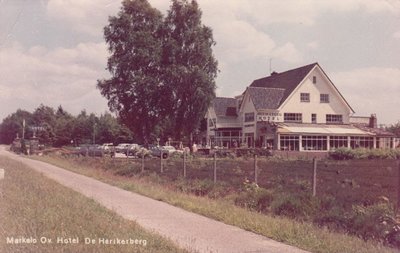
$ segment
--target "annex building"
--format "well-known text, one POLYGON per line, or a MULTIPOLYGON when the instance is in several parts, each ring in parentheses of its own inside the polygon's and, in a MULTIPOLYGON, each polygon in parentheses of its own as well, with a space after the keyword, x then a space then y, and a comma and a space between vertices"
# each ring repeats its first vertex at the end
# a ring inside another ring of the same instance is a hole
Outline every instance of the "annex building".
POLYGON ((340 147, 355 148, 361 147, 368 148, 395 148, 395 136, 391 133, 378 128, 376 114, 369 117, 355 117, 353 109, 325 73, 318 63, 313 63, 305 66, 279 73, 274 72, 269 76, 255 80, 249 85, 241 95, 233 98, 218 97, 214 99, 206 114, 207 126, 206 142, 212 147, 216 146, 229 148, 242 146, 251 147, 263 147, 278 150, 301 151, 326 151, 340 147))

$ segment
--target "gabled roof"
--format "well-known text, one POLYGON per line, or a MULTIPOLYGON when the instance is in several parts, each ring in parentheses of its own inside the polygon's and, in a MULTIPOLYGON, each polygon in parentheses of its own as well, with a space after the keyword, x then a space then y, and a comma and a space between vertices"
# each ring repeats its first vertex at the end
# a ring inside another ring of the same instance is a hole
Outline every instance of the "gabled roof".
POLYGON ((236 117, 237 115, 237 111, 236 109, 237 103, 235 98, 217 97, 212 101, 212 106, 217 116, 231 116, 236 117))
POLYGON ((281 103, 283 97, 286 89, 274 88, 252 87, 248 87, 247 89, 248 93, 252 100, 256 110, 263 109, 277 109, 281 103))
POLYGON ((278 88, 285 90, 279 106, 283 104, 290 95, 296 88, 299 85, 315 66, 319 66, 320 69, 332 85, 339 95, 350 109, 353 113, 354 111, 352 108, 330 79, 319 65, 317 62, 311 64, 294 69, 290 70, 280 73, 273 72, 270 76, 262 78, 255 80, 251 83, 250 87, 278 88))
POLYGON ((318 63, 314 63, 309 65, 308 65, 280 73, 272 73, 270 76, 254 80, 250 86, 251 87, 276 88, 284 89, 283 97, 279 103, 283 103, 290 95, 300 83, 307 75, 318 63))

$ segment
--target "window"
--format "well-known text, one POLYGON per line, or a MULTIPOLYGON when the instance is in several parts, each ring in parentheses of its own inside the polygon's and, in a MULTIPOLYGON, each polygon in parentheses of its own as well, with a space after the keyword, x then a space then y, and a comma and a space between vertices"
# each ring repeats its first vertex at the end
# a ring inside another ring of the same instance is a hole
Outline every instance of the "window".
POLYGON ((313 84, 316 84, 317 80, 316 76, 313 76, 313 84))
POLYGON ((301 123, 302 121, 302 114, 300 113, 284 113, 284 121, 287 122, 297 122, 301 123))
POLYGON ((329 124, 329 123, 332 124, 339 123, 337 124, 342 124, 343 122, 343 116, 338 114, 327 114, 326 117, 326 123, 329 124))
POLYGON ((380 138, 376 138, 376 147, 379 148, 392 148, 393 146, 393 138, 386 138, 382 137, 380 138))
POLYGON ((320 102, 323 103, 329 103, 329 94, 320 94, 320 102))
POLYGON ((304 150, 327 150, 327 136, 302 136, 302 146, 304 150))
POLYGON ((310 93, 301 93, 300 96, 300 101, 303 102, 310 102, 310 93))
POLYGON ((313 124, 316 124, 317 122, 317 114, 313 114, 315 113, 311 114, 311 120, 313 124))
POLYGON ((350 145, 352 149, 357 148, 373 148, 373 137, 366 137, 360 136, 350 137, 350 145))
POLYGON ((245 122, 253 122, 255 120, 255 116, 254 112, 252 113, 245 113, 245 122))
POLYGON ((330 139, 330 148, 333 149, 344 147, 347 148, 348 146, 348 137, 346 136, 331 136, 330 139))
POLYGON ((283 135, 281 135, 280 138, 280 144, 281 150, 290 150, 288 151, 295 150, 299 151, 299 136, 283 135))

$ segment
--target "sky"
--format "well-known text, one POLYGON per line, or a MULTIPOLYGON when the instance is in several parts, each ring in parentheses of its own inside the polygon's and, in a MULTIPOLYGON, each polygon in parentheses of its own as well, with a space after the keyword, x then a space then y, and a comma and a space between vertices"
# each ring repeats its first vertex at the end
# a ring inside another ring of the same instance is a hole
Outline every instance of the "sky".
MULTIPOLYGON (((270 75, 270 70, 280 72, 318 62, 355 111, 357 116, 369 116, 372 112, 377 114, 379 124, 393 124, 400 121, 400 0, 198 0, 203 16, 203 24, 212 28, 216 46, 212 49, 219 64, 219 72, 216 80, 218 96, 230 97, 241 94, 253 80, 270 75)), ((0 120, 19 109, 32 111, 41 104, 57 108, 60 104, 65 109, 75 115, 84 109, 99 115, 108 111, 107 101, 96 87, 97 80, 111 77, 105 69, 108 55, 102 29, 108 24, 108 16, 116 16, 121 6, 120 0, 0 0, 0 120)), ((171 2, 166 0, 149 0, 150 4, 165 14, 171 2)))

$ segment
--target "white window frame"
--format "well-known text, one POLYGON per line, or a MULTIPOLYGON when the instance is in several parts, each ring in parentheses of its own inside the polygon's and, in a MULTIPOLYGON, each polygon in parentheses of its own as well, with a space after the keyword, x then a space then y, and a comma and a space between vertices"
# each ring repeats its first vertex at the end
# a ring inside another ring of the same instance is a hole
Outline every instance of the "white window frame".
POLYGON ((320 94, 320 103, 330 103, 330 99, 329 94, 320 94))
POLYGON ((339 114, 326 114, 326 124, 343 124, 343 115, 339 114))
POLYGON ((310 93, 300 93, 300 102, 310 102, 310 93))
POLYGON ((302 123, 302 113, 284 113, 284 122, 291 122, 302 123))

